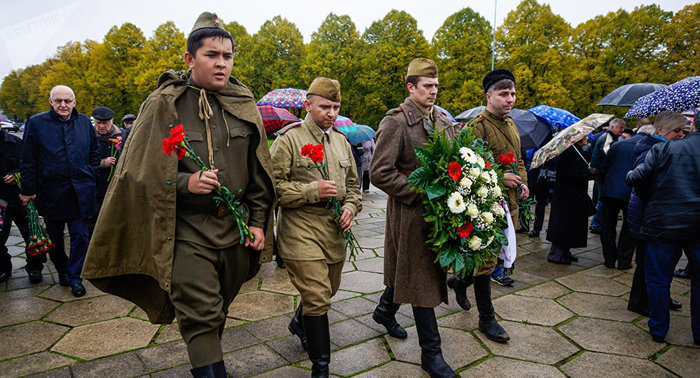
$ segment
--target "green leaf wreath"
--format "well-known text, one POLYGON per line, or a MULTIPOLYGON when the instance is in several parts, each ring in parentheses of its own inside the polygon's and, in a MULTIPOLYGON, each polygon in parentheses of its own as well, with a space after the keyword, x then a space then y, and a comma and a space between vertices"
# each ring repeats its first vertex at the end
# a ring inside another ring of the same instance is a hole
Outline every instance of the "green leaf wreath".
POLYGON ((444 131, 437 131, 431 134, 429 142, 422 147, 414 148, 419 163, 417 168, 407 179, 419 193, 423 194, 424 218, 430 228, 427 243, 437 255, 435 260, 445 270, 451 270, 464 276, 498 256, 502 246, 509 244, 504 231, 507 227, 506 212, 502 205, 505 189, 501 181, 504 171, 504 167, 495 163, 492 153, 481 139, 476 138, 469 129, 465 129, 454 139, 448 137, 444 131))

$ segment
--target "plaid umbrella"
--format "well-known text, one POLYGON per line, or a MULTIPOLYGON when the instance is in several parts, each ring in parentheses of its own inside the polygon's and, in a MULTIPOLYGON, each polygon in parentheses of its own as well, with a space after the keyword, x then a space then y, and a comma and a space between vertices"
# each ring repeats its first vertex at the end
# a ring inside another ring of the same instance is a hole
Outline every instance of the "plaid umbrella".
POLYGON ((635 83, 633 84, 628 84, 620 87, 611 92, 600 101, 597 105, 626 106, 632 106, 636 100, 643 96, 665 87, 667 85, 651 83, 635 83))
POLYGON ((346 117, 342 116, 339 115, 336 120, 334 124, 337 128, 352 126, 354 123, 353 121, 346 117))
POLYGON ((272 106, 258 106, 258 109, 261 115, 266 132, 269 133, 277 131, 286 125, 295 122, 299 121, 301 120, 285 109, 276 108, 272 106))
POLYGON ((304 108, 304 101, 306 98, 307 91, 305 90, 290 88, 285 88, 281 89, 276 89, 269 92, 258 101, 257 105, 261 106, 264 105, 268 105, 276 107, 281 107, 304 108))
POLYGON ((700 106, 700 76, 695 76, 686 78, 638 99, 629 111, 625 114, 624 118, 639 118, 658 114, 665 110, 681 112, 700 106))
POLYGON ((561 131, 551 140, 536 152, 533 157, 530 167, 530 170, 541 165, 546 161, 551 159, 559 155, 568 148, 608 120, 614 116, 607 114, 593 114, 561 131))
POLYGON ((539 105, 527 110, 532 113, 552 126, 564 129, 581 120, 581 119, 566 110, 545 105, 539 105))

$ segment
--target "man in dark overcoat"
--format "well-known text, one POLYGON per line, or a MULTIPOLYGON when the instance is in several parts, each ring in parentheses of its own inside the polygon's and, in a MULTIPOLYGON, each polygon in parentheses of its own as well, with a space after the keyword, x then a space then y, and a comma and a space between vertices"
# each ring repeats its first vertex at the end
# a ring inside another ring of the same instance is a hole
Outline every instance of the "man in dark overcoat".
POLYGON ((97 179, 97 210, 98 214, 104 199, 115 166, 119 157, 121 148, 123 144, 123 131, 113 124, 114 112, 108 107, 101 106, 96 108, 92 112, 92 116, 94 120, 96 136, 97 136, 100 149, 100 158, 99 173, 97 179))
POLYGON ((73 294, 77 297, 85 295, 85 289, 82 283, 81 272, 89 241, 89 218, 96 214, 96 177, 99 164, 99 148, 93 127, 88 117, 75 109, 76 101, 74 93, 70 87, 60 85, 51 89, 49 101, 52 108, 48 111, 33 116, 27 121, 20 164, 21 178, 20 198, 25 206, 30 199, 35 199, 38 212, 44 219, 48 235, 55 246, 49 250, 49 254, 59 276, 59 283, 63 286, 70 286, 73 294), (70 236, 70 256, 64 252, 64 229, 67 224, 70 236))
POLYGON ((386 288, 373 315, 373 319, 384 326, 392 337, 407 338, 405 330, 396 322, 395 314, 402 302, 412 304, 421 351, 421 365, 432 377, 455 377, 455 373, 444 360, 441 349, 441 341, 433 308, 447 301, 446 273, 434 262, 435 254, 426 244, 427 226, 423 218, 423 199, 406 179, 418 164, 414 148, 428 142, 429 134, 436 130, 443 130, 452 138, 456 135, 451 121, 433 106, 438 92, 438 70, 434 62, 425 58, 417 58, 409 63, 405 83, 409 95, 399 107, 389 110, 379 125, 375 152, 370 169, 371 183, 388 194, 385 241, 384 246, 384 282, 386 288))

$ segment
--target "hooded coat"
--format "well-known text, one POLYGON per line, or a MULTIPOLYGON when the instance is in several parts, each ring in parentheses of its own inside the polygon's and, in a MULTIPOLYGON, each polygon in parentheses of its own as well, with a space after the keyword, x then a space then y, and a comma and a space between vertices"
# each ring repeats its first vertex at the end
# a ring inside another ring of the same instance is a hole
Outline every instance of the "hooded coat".
MULTIPOLYGON (((82 275, 93 283, 99 289, 132 301, 144 310, 152 323, 170 323, 174 318, 174 311, 168 296, 170 290, 175 239, 178 162, 176 155, 165 156, 162 150, 162 142, 169 134, 169 125, 176 124, 179 118, 175 104, 177 99, 185 93, 190 72, 169 70, 160 76, 157 90, 150 94, 141 106, 138 119, 124 147, 105 198, 88 251, 82 275)), ((261 118, 251 91, 235 78, 231 77, 225 87, 217 92, 211 92, 225 111, 254 126, 259 136, 259 142, 255 154, 266 174, 266 187, 274 194, 271 159, 261 118)), ((259 255, 259 259, 251 259, 248 280, 258 273, 260 263, 270 261, 272 252, 272 211, 275 204, 270 204, 266 220, 266 243, 262 252, 250 251, 259 255)))

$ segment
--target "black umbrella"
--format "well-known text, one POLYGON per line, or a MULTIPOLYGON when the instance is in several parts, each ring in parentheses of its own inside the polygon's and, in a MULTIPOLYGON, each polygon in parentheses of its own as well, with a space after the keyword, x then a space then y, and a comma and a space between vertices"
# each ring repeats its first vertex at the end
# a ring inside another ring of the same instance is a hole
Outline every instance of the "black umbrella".
POLYGON ((485 109, 485 106, 480 106, 465 111, 461 113, 454 117, 457 120, 465 120, 473 118, 480 113, 485 109))
POLYGON ((620 87, 611 92, 600 101, 597 105, 625 106, 630 107, 641 97, 665 87, 667 85, 651 83, 635 83, 633 84, 628 84, 620 87))

